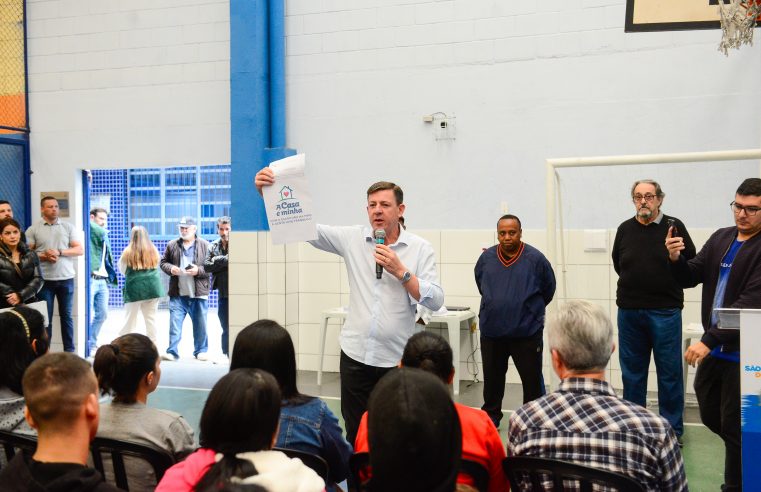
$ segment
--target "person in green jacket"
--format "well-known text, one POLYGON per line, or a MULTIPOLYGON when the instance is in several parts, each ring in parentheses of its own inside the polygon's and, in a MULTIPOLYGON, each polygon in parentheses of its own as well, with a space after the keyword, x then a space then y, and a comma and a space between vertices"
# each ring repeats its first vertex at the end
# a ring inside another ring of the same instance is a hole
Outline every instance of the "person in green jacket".
POLYGON ((165 293, 161 282, 158 268, 160 257, 156 247, 151 241, 147 230, 142 226, 136 226, 131 229, 130 241, 120 257, 118 265, 120 270, 125 277, 123 292, 124 307, 126 314, 125 324, 119 334, 120 336, 136 332, 138 312, 142 312, 145 323, 146 334, 155 345, 156 340, 155 317, 159 300, 165 293))
POLYGON ((89 245, 90 243, 89 258, 90 286, 90 330, 88 336, 88 345, 90 356, 94 355, 97 345, 98 335, 108 315, 109 286, 117 286, 116 272, 108 235, 107 226, 108 211, 100 207, 95 207, 90 212, 89 245))

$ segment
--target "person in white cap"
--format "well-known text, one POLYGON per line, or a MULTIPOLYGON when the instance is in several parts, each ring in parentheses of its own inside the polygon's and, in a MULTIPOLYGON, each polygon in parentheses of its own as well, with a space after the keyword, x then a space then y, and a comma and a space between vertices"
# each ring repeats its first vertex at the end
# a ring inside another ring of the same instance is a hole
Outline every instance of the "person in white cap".
POLYGON ((208 340, 206 328, 210 279, 204 267, 209 245, 207 241, 197 236, 196 221, 191 217, 182 217, 178 225, 180 237, 169 242, 160 263, 160 267, 170 278, 168 294, 170 299, 170 323, 169 346, 162 359, 172 361, 179 359, 178 345, 181 339, 183 321, 188 314, 193 324, 194 349, 193 355, 197 360, 207 361, 208 340))

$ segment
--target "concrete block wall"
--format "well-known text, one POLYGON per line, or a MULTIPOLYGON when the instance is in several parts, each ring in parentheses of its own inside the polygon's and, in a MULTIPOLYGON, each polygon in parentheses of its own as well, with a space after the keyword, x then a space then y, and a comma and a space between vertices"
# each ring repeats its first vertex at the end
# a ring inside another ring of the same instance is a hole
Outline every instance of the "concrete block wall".
POLYGON ((84 168, 133 167, 230 162, 229 137, 229 2, 225 0, 167 0, 123 2, 115 0, 29 0, 27 4, 28 60, 31 122, 33 134, 31 149, 33 170, 58 169, 60 176, 33 176, 33 189, 69 189, 75 170, 84 168))
MULTIPOLYGON (((288 145, 308 155, 307 174, 314 186, 319 222, 342 224, 362 222, 362 193, 350 198, 336 190, 335 176, 341 176, 341 189, 362 191, 375 180, 389 179, 402 185, 415 229, 488 229, 501 213, 503 201, 528 224, 541 228, 544 222, 544 159, 551 157, 632 154, 759 147, 761 122, 755 115, 761 106, 754 94, 761 80, 761 46, 747 47, 724 57, 716 51, 720 30, 636 33, 624 33, 626 0, 322 0, 286 0, 288 145), (422 116, 438 111, 457 115, 456 141, 435 141, 431 126, 422 122, 422 116), (724 129, 695 123, 729 113, 744 123, 742 128, 724 129), (436 196, 455 198, 446 203, 429 198, 436 196)), ((560 170, 561 177, 568 192, 566 228, 608 228, 630 213, 626 199, 630 183, 647 175, 664 182, 670 212, 696 227, 717 227, 730 219, 724 210, 742 176, 759 175, 756 161, 723 164, 639 166, 598 170, 560 170), (695 200, 696 196, 714 193, 729 200, 695 200)))
MULTIPOLYGON (((322 310, 348 305, 348 279, 342 258, 316 249, 306 243, 278 246, 271 245, 269 232, 233 232, 231 251, 231 324, 232 338, 246 325, 260 318, 271 318, 285 326, 291 334, 296 348, 299 369, 316 371, 319 366, 319 328, 322 310)), ((584 230, 573 230, 565 232, 566 267, 555 271, 558 284, 554 304, 571 299, 585 299, 597 303, 610 315, 615 327, 617 314, 615 296, 617 278, 610 258, 615 230, 604 230, 607 244, 605 251, 584 252, 584 230), (567 292, 563 291, 563 276, 567 292)), ((483 248, 496 244, 496 233, 490 230, 421 230, 413 232, 430 241, 436 254, 439 277, 445 293, 445 304, 467 306, 478 314, 481 299, 473 278, 474 266, 483 248)), ((461 359, 459 363, 460 379, 465 380, 474 377, 474 362, 479 368, 478 376, 482 379, 480 351, 471 351, 469 332, 463 328, 460 338, 461 359)), ((328 372, 338 372, 340 349, 338 343, 340 323, 332 318, 328 325, 323 369, 328 372)), ((684 323, 700 322, 700 287, 685 291, 684 323)), ((546 253, 546 232, 542 230, 524 230, 523 240, 546 253)), ((616 388, 622 387, 617 351, 609 364, 609 379, 616 388)), ((713 230, 697 229, 689 231, 699 250, 713 230)), ((653 363, 648 384, 651 391, 658 390, 653 363)), ((517 372, 512 366, 508 371, 508 383, 520 383, 517 372)), ((447 331, 444 326, 428 327, 447 338, 447 331)), ((547 364, 543 371, 548 379, 553 372, 547 364)), ((692 373, 687 391, 691 392, 692 373)))

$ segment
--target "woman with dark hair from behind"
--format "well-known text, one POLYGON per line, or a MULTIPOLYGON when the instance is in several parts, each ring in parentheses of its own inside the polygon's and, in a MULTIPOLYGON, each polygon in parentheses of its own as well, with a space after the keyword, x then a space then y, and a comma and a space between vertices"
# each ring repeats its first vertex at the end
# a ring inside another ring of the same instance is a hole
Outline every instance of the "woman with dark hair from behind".
POLYGON ((22 384, 22 377, 28 366, 37 358, 47 353, 49 346, 48 338, 43 316, 39 311, 23 306, 19 306, 11 310, 0 313, 0 366, 2 370, 0 374, 0 430, 9 431, 24 434, 36 435, 36 433, 27 423, 24 416, 24 403, 22 384))
POLYGON ((348 462, 353 449, 343 436, 337 419, 323 401, 318 398, 301 394, 298 390, 296 381, 297 375, 295 350, 290 333, 273 320, 260 320, 244 328, 237 337, 234 345, 231 362, 231 370, 244 367, 261 369, 270 372, 276 379, 280 387, 283 399, 280 417, 280 429, 275 447, 299 450, 322 456, 329 465, 329 490, 332 490, 332 484, 341 482, 349 476, 348 462))
POLYGON ((324 490, 324 482, 316 473, 297 459, 290 459, 281 452, 271 450, 277 434, 280 413, 281 395, 277 382, 273 376, 263 371, 252 369, 237 369, 230 372, 219 380, 211 390, 202 413, 200 423, 200 449, 168 470, 156 489, 157 492, 217 492, 231 483, 250 484, 257 485, 271 492, 315 492, 324 490))
MULTIPOLYGON (((493 492, 509 490, 509 482, 502 467, 502 462, 506 455, 504 446, 497 430, 490 418, 483 410, 455 403, 455 407, 460 420, 462 435, 462 458, 477 462, 484 466, 490 477, 488 491, 493 492)), ((454 376, 453 353, 449 343, 440 335, 427 331, 414 334, 408 341, 403 352, 401 363, 401 367, 418 368, 437 376, 444 384, 451 385, 454 376)), ((367 412, 362 416, 355 444, 356 453, 368 451, 367 426, 367 412)), ((458 477, 458 484, 474 486, 473 478, 462 472, 458 477)))
POLYGON ((38 257, 36 253, 28 248, 26 244, 21 240, 21 226, 13 218, 5 218, 0 221, 0 309, 37 301, 36 295, 43 286, 43 281, 38 257))
MULTIPOLYGON (((193 430, 185 419, 177 413, 146 406, 148 397, 158 386, 161 374, 160 364, 161 360, 154 344, 146 335, 132 333, 119 337, 110 343, 99 347, 95 355, 93 366, 101 392, 105 395, 113 395, 113 401, 100 405, 100 422, 96 436, 141 444, 167 451, 177 462, 195 450, 193 430)), ((125 462, 130 488, 136 490, 151 490, 158 483, 152 468, 146 461, 128 458, 125 462)), ((110 466, 105 466, 107 479, 111 476, 110 466)))
POLYGON ((381 379, 373 391, 368 402, 368 425, 372 478, 364 485, 364 489, 373 492, 415 492, 419 491, 436 492, 455 492, 462 447, 459 419, 448 390, 440 380, 431 374, 419 369, 403 367, 390 372, 381 379))

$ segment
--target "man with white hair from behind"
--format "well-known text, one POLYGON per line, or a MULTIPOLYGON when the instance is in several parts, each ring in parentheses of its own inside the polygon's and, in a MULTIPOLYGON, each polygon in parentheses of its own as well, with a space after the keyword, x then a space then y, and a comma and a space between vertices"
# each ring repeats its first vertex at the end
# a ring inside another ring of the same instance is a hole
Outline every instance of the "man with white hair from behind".
POLYGON ((548 340, 553 368, 561 382, 556 391, 525 404, 510 416, 507 452, 507 456, 533 456, 568 461, 629 476, 641 483, 648 491, 680 491, 688 489, 681 454, 673 429, 666 420, 647 409, 618 397, 605 379, 605 370, 615 346, 612 323, 601 307, 587 301, 577 300, 562 304, 548 322, 548 340))

